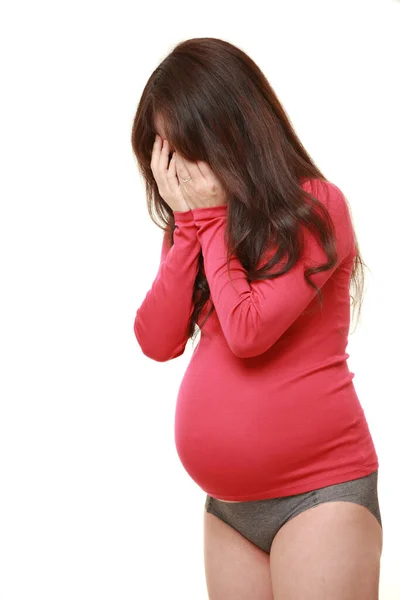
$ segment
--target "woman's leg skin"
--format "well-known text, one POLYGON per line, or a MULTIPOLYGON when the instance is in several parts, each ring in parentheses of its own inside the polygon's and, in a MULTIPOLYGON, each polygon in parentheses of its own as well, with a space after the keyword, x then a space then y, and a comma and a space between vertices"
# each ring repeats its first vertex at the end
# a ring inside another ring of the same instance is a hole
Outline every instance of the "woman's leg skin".
POLYGON ((382 554, 383 536, 382 529, 376 517, 365 507, 353 502, 339 501, 330 501, 317 505, 306 510, 285 523, 276 535, 273 541, 270 554, 270 563, 272 586, 275 600, 378 600, 379 594, 380 559, 382 554))
POLYGON ((214 515, 204 510, 204 555, 205 573, 209 600, 275 600, 272 592, 269 560, 269 554, 256 546, 232 527, 214 515))

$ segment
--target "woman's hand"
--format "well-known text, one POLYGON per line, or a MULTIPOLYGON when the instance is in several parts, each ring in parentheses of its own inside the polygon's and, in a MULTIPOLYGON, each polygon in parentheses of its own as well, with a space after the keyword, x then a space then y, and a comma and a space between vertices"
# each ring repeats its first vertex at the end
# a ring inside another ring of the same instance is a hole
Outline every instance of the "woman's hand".
POLYGON ((151 168, 158 187, 159 194, 173 211, 185 211, 196 208, 210 207, 227 203, 226 195, 221 183, 206 162, 201 161, 191 162, 174 152, 169 164, 168 161, 170 152, 168 142, 157 135, 152 149, 151 168), (187 183, 182 180, 192 178, 187 183))
POLYGON ((182 156, 175 152, 173 156, 176 156, 176 170, 182 193, 185 200, 190 209, 211 207, 219 205, 227 204, 227 195, 220 181, 206 162, 202 161, 193 162, 183 158, 182 156), (190 178, 186 183, 183 180, 190 178))
POLYGON ((151 165, 151 169, 156 182, 158 189, 160 195, 173 211, 187 211, 191 208, 187 204, 176 174, 176 157, 173 157, 168 166, 169 154, 168 142, 156 135, 152 150, 151 165))

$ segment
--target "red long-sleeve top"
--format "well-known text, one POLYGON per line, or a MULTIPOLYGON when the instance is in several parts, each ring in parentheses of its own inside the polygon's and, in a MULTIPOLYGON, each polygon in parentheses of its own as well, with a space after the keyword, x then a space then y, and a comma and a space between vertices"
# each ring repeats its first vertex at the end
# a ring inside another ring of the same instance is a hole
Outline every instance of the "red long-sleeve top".
MULTIPOLYGON (((334 224, 338 258, 337 266, 310 276, 323 293, 323 308, 319 306, 316 290, 304 278, 304 268, 324 264, 328 258, 313 235, 304 227, 304 251, 296 265, 285 274, 275 279, 247 282, 245 270, 235 255, 230 261, 231 284, 227 264, 227 250, 224 239, 228 205, 174 212, 175 224, 173 247, 164 236, 160 266, 152 286, 136 314, 134 332, 144 354, 157 361, 166 361, 183 354, 187 341, 186 333, 193 306, 192 297, 200 249, 203 254, 205 271, 215 309, 202 327, 200 340, 194 351, 179 388, 175 416, 175 445, 183 467, 203 491, 218 499, 235 501, 246 501, 292 495, 365 476, 376 470, 379 464, 371 434, 353 383, 354 372, 349 371, 346 351, 350 321, 350 278, 355 252, 355 238, 348 206, 340 189, 332 183, 315 179, 304 181, 302 186, 314 195, 328 208, 334 224)), ((200 323, 212 304, 208 300, 199 318, 200 323)))

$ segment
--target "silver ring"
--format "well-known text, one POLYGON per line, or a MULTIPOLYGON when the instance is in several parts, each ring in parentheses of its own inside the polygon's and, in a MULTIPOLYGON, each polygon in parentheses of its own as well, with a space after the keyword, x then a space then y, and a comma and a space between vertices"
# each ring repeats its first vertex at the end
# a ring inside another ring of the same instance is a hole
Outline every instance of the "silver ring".
POLYGON ((190 175, 187 179, 183 179, 182 182, 186 183, 187 182, 191 180, 191 179, 190 175))

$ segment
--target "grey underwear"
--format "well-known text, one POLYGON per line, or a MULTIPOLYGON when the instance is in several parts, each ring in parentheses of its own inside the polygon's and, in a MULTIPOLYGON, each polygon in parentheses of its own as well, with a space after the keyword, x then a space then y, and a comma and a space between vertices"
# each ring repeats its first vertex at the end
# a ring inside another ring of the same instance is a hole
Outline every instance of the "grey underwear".
POLYGON ((365 506, 376 518, 382 528, 378 494, 378 470, 367 476, 303 493, 284 497, 232 503, 223 502, 207 494, 205 505, 206 511, 214 515, 232 527, 254 544, 269 554, 273 540, 279 529, 288 521, 305 510, 324 502, 337 501, 346 501, 355 503, 365 506))

